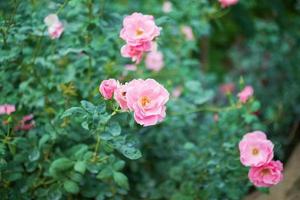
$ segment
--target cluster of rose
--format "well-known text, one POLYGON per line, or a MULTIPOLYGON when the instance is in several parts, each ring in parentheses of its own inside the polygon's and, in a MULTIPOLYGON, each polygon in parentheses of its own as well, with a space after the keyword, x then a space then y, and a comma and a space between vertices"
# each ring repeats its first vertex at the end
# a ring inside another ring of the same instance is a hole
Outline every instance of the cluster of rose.
POLYGON ((283 176, 282 174, 283 166, 281 162, 272 160, 274 155, 273 150, 274 146, 272 142, 266 138, 266 134, 260 131, 253 131, 255 132, 247 133, 239 143, 240 159, 241 163, 245 166, 250 167, 248 175, 249 179, 255 186, 260 187, 270 187, 278 183, 282 180, 283 176))
POLYGON ((133 13, 133 14, 124 18, 123 23, 123 27, 120 33, 120 37, 127 43, 121 48, 121 53, 123 57, 131 57, 134 62, 139 63, 143 56, 144 52, 148 52, 152 50, 155 51, 154 39, 160 35, 161 28, 157 26, 154 21, 154 17, 150 15, 144 15, 140 13, 133 13))
MULTIPOLYGON (((249 179, 255 186, 260 187, 270 187, 277 184, 282 180, 283 176, 282 172, 283 170, 283 166, 281 162, 272 160, 274 155, 273 149, 274 147, 273 143, 269 140, 267 140, 266 134, 261 131, 256 131, 249 133, 245 134, 243 138, 239 144, 240 155, 240 159, 241 163, 245 166, 250 167, 248 175, 249 179)), ((247 85, 242 91, 237 94, 240 103, 245 104, 252 96, 254 92, 252 86, 247 85)), ((232 83, 222 85, 220 89, 222 93, 226 94, 228 93, 232 93, 235 87, 232 83)))
POLYGON ((145 126, 149 126, 154 125, 161 121, 165 118, 166 114, 166 107, 165 105, 169 99, 169 94, 167 90, 161 85, 153 79, 148 79, 144 80, 140 79, 130 81, 129 83, 121 84, 117 81, 113 79, 105 80, 100 84, 99 90, 105 99, 110 99, 113 97, 118 103, 120 107, 123 111, 129 110, 134 112, 134 118, 137 123, 145 126))
MULTIPOLYGON (((129 110, 134 112, 135 121, 140 124, 146 126, 154 125, 163 120, 166 114, 165 111, 166 110, 165 105, 169 98, 169 94, 165 88, 152 79, 142 80, 134 80, 128 83, 122 84, 112 78, 108 80, 105 80, 100 84, 99 91, 105 99, 110 99, 113 97, 118 103, 122 110, 129 110)), ((249 179, 256 187, 270 187, 280 182, 283 176, 282 173, 283 168, 281 161, 273 161, 273 146, 272 142, 266 139, 266 136, 263 132, 257 131, 255 132, 246 134, 240 143, 239 146, 241 154, 241 161, 243 165, 251 167, 249 171, 249 179)), ((148 15, 144 15, 140 13, 134 13, 131 15, 124 18, 123 25, 123 29, 121 30, 120 37, 128 43, 124 47, 123 45, 121 52, 124 57, 131 57, 133 61, 140 62, 144 51, 146 51, 151 48, 154 38, 159 35, 159 29, 155 24, 154 17, 148 15)), ((239 101, 244 104, 252 96, 254 91, 251 86, 246 86, 238 95, 239 101)), ((231 90, 232 86, 227 86, 230 87, 223 90, 231 90)))

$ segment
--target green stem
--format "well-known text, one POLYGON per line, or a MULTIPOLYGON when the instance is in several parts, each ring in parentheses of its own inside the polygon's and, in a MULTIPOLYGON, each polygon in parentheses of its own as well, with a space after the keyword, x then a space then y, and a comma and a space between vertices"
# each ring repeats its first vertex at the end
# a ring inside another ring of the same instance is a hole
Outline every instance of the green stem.
POLYGON ((89 19, 92 20, 93 18, 93 12, 92 7, 93 9, 93 4, 92 0, 88 0, 87 4, 89 19))
POLYGON ((57 11, 56 14, 58 15, 61 10, 66 6, 69 1, 70 0, 68 0, 64 1, 64 2, 61 6, 57 11))
POLYGON ((99 8, 100 11, 100 15, 99 13, 100 18, 102 18, 104 14, 105 2, 105 0, 102 0, 101 3, 102 5, 100 9, 99 8))
POLYGON ((7 44, 7 40, 6 33, 4 29, 5 28, 1 29, 1 31, 3 38, 3 46, 5 49, 8 45, 7 44))
POLYGON ((215 112, 219 113, 220 112, 224 112, 236 109, 238 109, 238 107, 234 105, 234 106, 225 107, 223 108, 215 107, 209 106, 211 107, 201 107, 197 109, 188 111, 187 112, 179 113, 172 113, 169 115, 175 116, 184 115, 194 113, 207 111, 210 112, 215 112))
POLYGON ((97 134, 97 142, 94 150, 93 157, 92 161, 95 162, 97 160, 97 156, 100 144, 100 136, 101 135, 97 134))

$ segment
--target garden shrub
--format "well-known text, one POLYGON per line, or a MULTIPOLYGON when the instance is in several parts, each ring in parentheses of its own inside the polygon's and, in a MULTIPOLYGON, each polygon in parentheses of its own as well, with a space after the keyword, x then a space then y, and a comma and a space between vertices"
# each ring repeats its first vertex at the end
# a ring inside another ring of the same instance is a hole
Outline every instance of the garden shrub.
POLYGON ((241 164, 238 145, 245 134, 257 130, 265 131, 274 144, 275 159, 287 159, 287 147, 291 142, 290 128, 299 118, 299 64, 300 55, 297 49, 299 45, 299 5, 293 1, 240 1, 236 5, 222 6, 218 1, 198 0, 173 0, 166 5, 164 1, 155 0, 133 1, 124 0, 108 1, 83 0, 31 1, 12 0, 0 2, 0 29, 1 33, 0 68, 0 105, 5 105, 6 114, 0 115, 0 199, 170 199, 174 200, 221 199, 241 199, 249 192, 252 186, 248 179, 248 168, 241 164), (119 80, 117 84, 124 84, 133 80, 154 80, 169 92, 165 116, 149 126, 139 123, 131 108, 129 113, 121 108, 114 97, 101 94, 100 83, 109 79, 119 80), (145 48, 140 63, 136 64, 129 58, 122 58, 121 47, 129 42, 120 37, 124 17, 136 12, 151 15, 161 33, 152 38, 151 48, 157 53, 151 57, 145 48), (51 23, 46 25, 43 19, 51 13, 58 15, 59 32, 50 32, 51 23), (249 85, 255 90, 244 102, 236 95, 249 85), (15 111, 10 107, 6 104, 15 105, 15 111))

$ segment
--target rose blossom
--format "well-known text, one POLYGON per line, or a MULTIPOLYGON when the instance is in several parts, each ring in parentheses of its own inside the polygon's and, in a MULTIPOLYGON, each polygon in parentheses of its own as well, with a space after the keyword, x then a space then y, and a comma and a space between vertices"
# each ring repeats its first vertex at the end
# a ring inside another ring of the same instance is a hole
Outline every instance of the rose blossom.
POLYGON ((123 84, 118 83, 117 86, 117 87, 114 93, 114 98, 118 103, 122 110, 126 110, 128 109, 127 102, 127 98, 126 96, 127 92, 127 88, 128 84, 127 83, 123 84))
POLYGON ((220 87, 220 89, 221 93, 225 95, 229 93, 232 93, 234 91, 235 87, 236 86, 232 83, 225 83, 227 84, 222 84, 220 87))
POLYGON ((44 22, 46 25, 47 26, 52 26, 54 24, 59 22, 59 19, 57 15, 55 14, 50 14, 44 18, 44 22))
POLYGON ((125 45, 121 48, 121 54, 123 57, 127 57, 131 58, 133 62, 136 62, 136 64, 140 63, 141 59, 142 61, 143 51, 140 50, 134 46, 131 46, 127 44, 125 45))
POLYGON ((50 36, 51 39, 56 39, 60 37, 64 30, 64 27, 62 23, 61 22, 57 22, 59 23, 56 23, 48 27, 48 32, 50 36))
POLYGON ((251 167, 249 171, 248 176, 250 180, 255 186, 260 187, 270 187, 279 183, 283 178, 283 173, 282 175, 283 167, 283 166, 281 162, 279 161, 272 161, 260 167, 251 167))
POLYGON ((224 8, 234 5, 238 3, 238 0, 219 0, 220 3, 222 8, 224 8))
POLYGON ((120 37, 124 40, 125 40, 128 45, 134 46, 141 45, 146 42, 151 42, 156 37, 160 35, 160 28, 156 26, 155 22, 154 21, 154 17, 149 15, 144 15, 136 12, 131 15, 125 17, 123 21, 123 27, 120 33, 120 37))
POLYGON ((164 1, 162 8, 163 12, 166 13, 170 13, 172 10, 172 3, 169 1, 164 1))
POLYGON ((169 94, 167 90, 161 85, 153 79, 147 79, 145 80, 139 79, 137 80, 133 80, 128 83, 126 96, 128 108, 134 112, 134 117, 136 122, 144 126, 149 126, 154 125, 161 121, 165 118, 166 112, 166 108, 165 104, 169 99, 169 94))
POLYGON ((0 105, 0 115, 6 114, 9 115, 14 112, 16 111, 14 110, 16 110, 14 105, 6 104, 2 104, 4 105, 0 105))
POLYGON ((102 96, 107 100, 112 98, 113 94, 117 87, 117 81, 114 79, 110 79, 106 80, 103 80, 100 85, 99 88, 99 90, 102 96))
POLYGON ((161 52, 157 51, 153 51, 149 53, 148 53, 145 60, 146 68, 157 72, 158 71, 160 71, 163 67, 164 66, 163 55, 161 52))
POLYGON ((181 96, 183 88, 181 86, 177 86, 177 87, 173 89, 172 93, 172 97, 175 98, 179 98, 177 97, 181 96))
POLYGON ((136 71, 137 70, 137 66, 133 64, 127 64, 126 66, 125 64, 125 69, 128 71, 136 71))
POLYGON ((15 127, 16 132, 17 131, 20 130, 27 131, 31 129, 35 126, 35 121, 33 119, 34 116, 31 114, 29 115, 27 115, 22 118, 23 119, 19 121, 19 125, 15 127))
POLYGON ((255 132, 247 133, 239 143, 240 156, 240 160, 243 165, 248 166, 258 167, 270 162, 272 160, 273 156, 273 147, 274 147, 273 143, 269 140, 267 140, 265 133, 264 133, 260 131, 253 131, 255 132))
POLYGON ((58 16, 55 14, 49 14, 46 18, 45 16, 44 22, 48 27, 48 32, 50 36, 51 39, 55 39, 60 37, 64 30, 64 26, 63 25, 59 20, 58 16))
POLYGON ((249 98, 253 95, 254 91, 252 87, 253 86, 246 86, 240 93, 239 92, 237 96, 239 97, 240 102, 245 103, 246 103, 249 98))
POLYGON ((192 29, 190 26, 182 26, 181 29, 182 34, 183 33, 187 40, 194 40, 194 37, 192 29))

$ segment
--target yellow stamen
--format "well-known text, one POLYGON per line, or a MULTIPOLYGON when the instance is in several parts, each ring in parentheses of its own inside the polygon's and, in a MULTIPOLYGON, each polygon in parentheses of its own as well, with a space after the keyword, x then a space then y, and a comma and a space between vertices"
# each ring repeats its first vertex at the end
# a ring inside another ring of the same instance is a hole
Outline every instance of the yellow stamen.
POLYGON ((150 102, 150 99, 148 97, 144 96, 142 98, 141 96, 140 102, 143 107, 147 106, 150 102))
POLYGON ((255 147, 252 151, 252 155, 258 155, 259 154, 259 150, 256 148, 255 147))
POLYGON ((139 27, 136 31, 136 35, 139 36, 140 36, 145 32, 140 28, 139 27))

